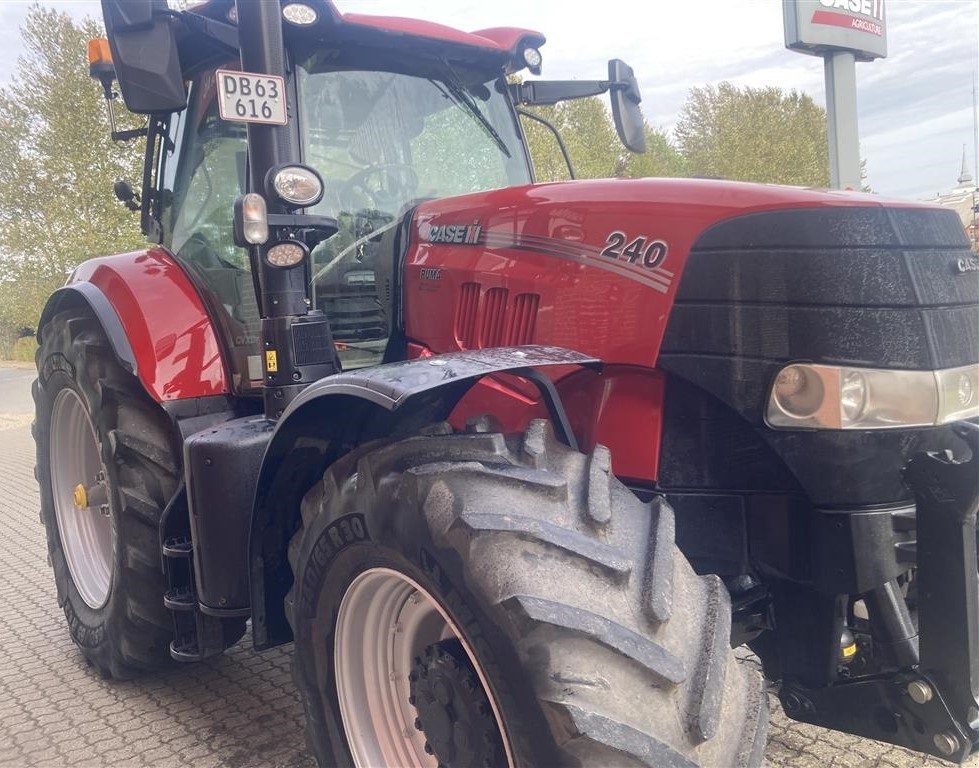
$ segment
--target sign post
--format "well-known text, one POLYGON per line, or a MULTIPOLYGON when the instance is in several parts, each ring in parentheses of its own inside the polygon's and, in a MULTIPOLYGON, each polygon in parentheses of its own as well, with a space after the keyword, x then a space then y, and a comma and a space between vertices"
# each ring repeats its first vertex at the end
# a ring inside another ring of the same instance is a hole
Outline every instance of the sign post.
POLYGON ((884 0, 783 0, 783 11, 786 47, 799 52, 823 57, 824 62, 831 186, 840 189, 861 189, 861 177, 856 96, 856 62, 886 57, 887 53, 884 0))

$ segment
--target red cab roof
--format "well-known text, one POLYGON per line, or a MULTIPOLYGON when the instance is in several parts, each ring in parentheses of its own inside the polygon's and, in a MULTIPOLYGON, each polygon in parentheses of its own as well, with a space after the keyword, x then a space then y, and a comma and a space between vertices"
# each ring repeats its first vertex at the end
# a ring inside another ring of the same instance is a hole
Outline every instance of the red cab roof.
POLYGON ((530 46, 537 47, 545 43, 545 37, 538 31, 508 27, 499 27, 480 30, 471 33, 433 22, 409 18, 351 13, 342 13, 331 0, 326 0, 326 5, 335 24, 365 28, 388 33, 505 53, 516 53, 519 46, 530 46))

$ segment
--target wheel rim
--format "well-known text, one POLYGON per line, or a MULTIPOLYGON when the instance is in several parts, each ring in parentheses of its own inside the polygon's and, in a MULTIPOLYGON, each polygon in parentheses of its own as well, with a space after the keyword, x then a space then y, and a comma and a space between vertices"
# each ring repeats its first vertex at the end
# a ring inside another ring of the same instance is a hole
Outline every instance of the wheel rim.
POLYGON ((416 710, 409 700, 409 673, 415 660, 428 646, 443 640, 454 639, 460 643, 477 675, 491 707, 502 740, 508 766, 513 766, 511 747, 506 738, 499 707, 489 687, 487 677, 472 649, 456 624, 437 600, 414 580, 399 571, 386 568, 373 568, 358 575, 346 590, 338 611, 334 656, 337 695, 344 729, 354 762, 360 768, 387 766, 435 768, 439 762, 436 756, 425 752, 426 736, 415 727, 416 710))
POLYGON ((110 517, 98 506, 76 507, 76 488, 93 485, 105 475, 95 431, 83 401, 73 389, 64 388, 57 395, 52 410, 49 453, 51 472, 51 486, 56 519, 62 547, 72 580, 83 601, 93 609, 101 608, 107 601, 111 583, 114 541, 110 517))

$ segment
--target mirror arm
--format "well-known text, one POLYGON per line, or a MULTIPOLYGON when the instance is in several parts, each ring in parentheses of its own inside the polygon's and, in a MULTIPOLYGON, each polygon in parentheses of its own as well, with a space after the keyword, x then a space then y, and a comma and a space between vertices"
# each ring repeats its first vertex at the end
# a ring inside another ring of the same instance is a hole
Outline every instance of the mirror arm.
POLYGON ((113 75, 106 75, 99 77, 107 107, 111 140, 115 142, 125 142, 140 138, 148 135, 146 127, 136 129, 117 131, 113 105, 112 103, 118 99, 118 94, 112 87, 113 75))
POLYGON ((178 15, 179 20, 192 30, 211 40, 215 41, 231 53, 237 53, 239 49, 239 42, 238 29, 232 25, 209 18, 199 14, 188 11, 184 11, 178 15))
POLYGON ((637 96, 632 82, 626 81, 609 82, 609 90, 613 91, 626 91, 625 96, 632 102, 637 104, 641 103, 641 98, 637 96))
POLYGON ((555 137, 561 152, 567 165, 570 177, 573 180, 577 178, 575 170, 570 156, 562 137, 556 127, 544 118, 528 111, 517 107, 516 112, 520 115, 537 122, 543 125, 549 129, 555 137))
POLYGON ((147 128, 143 128, 121 131, 117 131, 113 130, 111 133, 111 139, 116 142, 125 142, 147 136, 147 128))
POLYGON ((542 106, 553 105, 560 101, 578 99, 601 95, 617 84, 607 81, 557 81, 538 80, 512 84, 509 86, 512 100, 516 104, 542 106))
POLYGON ((151 242, 158 243, 162 242, 163 231, 154 202, 156 196, 153 188, 154 170, 157 158, 157 152, 161 150, 160 143, 161 136, 165 136, 164 123, 162 119, 151 116, 145 129, 147 138, 144 156, 144 164, 140 198, 140 216, 141 230, 151 242))

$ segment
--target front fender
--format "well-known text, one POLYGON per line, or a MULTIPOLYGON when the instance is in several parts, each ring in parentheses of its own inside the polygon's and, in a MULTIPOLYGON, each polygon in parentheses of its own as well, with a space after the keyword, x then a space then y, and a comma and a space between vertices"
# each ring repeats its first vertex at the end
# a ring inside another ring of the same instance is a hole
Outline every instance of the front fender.
POLYGON ((286 555, 289 540, 298 526, 301 501, 307 490, 321 477, 325 468, 358 445, 380 438, 396 438, 412 434, 425 425, 447 419, 458 402, 477 381, 486 375, 549 366, 598 366, 599 360, 559 347, 527 346, 460 352, 390 364, 332 376, 310 385, 286 408, 267 447, 257 481, 249 547, 252 618, 255 648, 263 649, 292 639, 283 609, 284 599, 293 581, 286 555))
POLYGON ((61 309, 76 306, 89 308, 102 325, 120 363, 138 377, 148 394, 158 402, 230 393, 229 379, 216 331, 197 288, 171 254, 161 247, 130 253, 93 259, 82 264, 74 271, 67 285, 50 296, 39 323, 38 339, 43 335, 45 323, 61 309))

